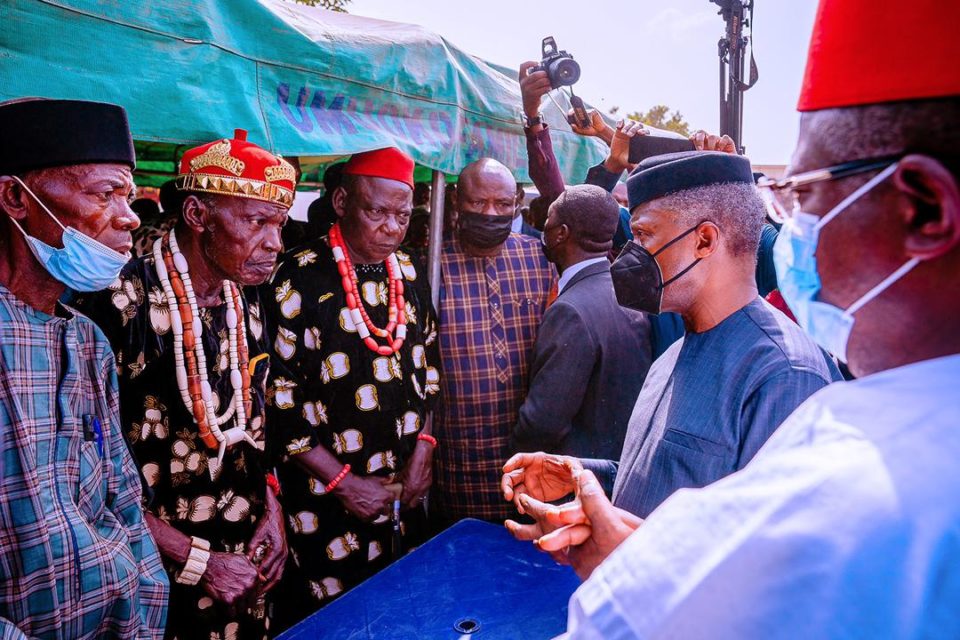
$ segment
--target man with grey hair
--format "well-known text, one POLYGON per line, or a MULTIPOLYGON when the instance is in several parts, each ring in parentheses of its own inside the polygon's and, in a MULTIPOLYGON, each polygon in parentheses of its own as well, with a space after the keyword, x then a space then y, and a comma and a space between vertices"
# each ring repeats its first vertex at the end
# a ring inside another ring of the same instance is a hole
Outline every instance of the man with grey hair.
POLYGON ((132 173, 136 159, 126 112, 120 105, 74 100, 23 99, 0 103, 0 253, 0 505, 0 639, 67 638, 78 640, 162 639, 168 612, 169 582, 141 506, 142 488, 120 421, 117 363, 102 331, 67 300, 66 292, 93 292, 112 284, 127 261, 139 220, 128 204, 135 190, 132 173))
POLYGON ((774 252, 780 289, 801 326, 821 345, 846 362, 858 380, 832 385, 811 397, 784 422, 745 469, 703 489, 678 492, 639 526, 607 501, 592 474, 584 471, 578 480, 579 514, 565 513, 566 527, 538 543, 545 549, 564 549, 581 576, 591 576, 570 599, 567 640, 606 638, 960 638, 960 547, 957 542, 960 525, 960 430, 956 429, 960 406, 960 335, 956 330, 960 301, 960 172, 955 151, 960 141, 960 74, 955 73, 960 46, 954 27, 960 19, 960 4, 926 0, 886 7, 867 0, 823 0, 818 9, 798 108, 802 113, 799 140, 786 178, 762 183, 773 216, 784 221, 774 252), (863 68, 885 69, 883 74, 863 74, 863 68))
POLYGON ((619 206, 612 195, 596 185, 576 185, 565 189, 550 206, 542 237, 542 251, 560 272, 557 300, 546 310, 533 349, 529 388, 513 433, 515 451, 545 451, 581 457, 618 458, 631 412, 651 363, 650 323, 647 314, 620 307, 614 293, 607 256, 619 218, 619 206))
MULTIPOLYGON (((574 472, 581 466, 592 470, 610 491, 615 505, 643 518, 679 488, 705 486, 744 467, 783 420, 810 395, 841 377, 835 365, 798 326, 759 297, 754 273, 757 247, 764 217, 764 205, 755 187, 748 159, 726 153, 693 151, 647 158, 627 180, 633 237, 610 270, 619 304, 650 313, 673 310, 682 316, 687 334, 653 363, 636 403, 619 461, 574 459, 543 454, 518 454, 504 466, 503 496, 536 517, 547 507, 538 501, 556 501, 575 490, 574 472)), ((516 536, 529 539, 542 535, 546 522, 524 526, 512 522, 507 525, 516 536)))

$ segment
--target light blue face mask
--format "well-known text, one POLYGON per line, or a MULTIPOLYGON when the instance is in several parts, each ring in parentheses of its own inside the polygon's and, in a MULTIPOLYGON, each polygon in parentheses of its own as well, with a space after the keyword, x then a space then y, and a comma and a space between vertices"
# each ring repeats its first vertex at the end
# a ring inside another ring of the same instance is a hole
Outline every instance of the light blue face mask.
POLYGON ((780 292, 799 323, 820 346, 844 362, 848 361, 847 346, 854 324, 854 314, 905 275, 920 262, 919 258, 911 259, 844 310, 816 299, 822 286, 815 259, 820 229, 877 185, 894 173, 898 165, 894 163, 848 196, 822 218, 804 211, 796 211, 784 223, 774 247, 774 259, 780 292))
POLYGON ((71 289, 80 292, 91 292, 105 289, 117 279, 121 270, 130 259, 130 254, 121 254, 71 227, 65 227, 47 207, 23 182, 19 177, 12 176, 38 204, 63 230, 62 238, 63 248, 55 248, 27 234, 16 219, 11 219, 23 235, 33 254, 50 275, 71 289))

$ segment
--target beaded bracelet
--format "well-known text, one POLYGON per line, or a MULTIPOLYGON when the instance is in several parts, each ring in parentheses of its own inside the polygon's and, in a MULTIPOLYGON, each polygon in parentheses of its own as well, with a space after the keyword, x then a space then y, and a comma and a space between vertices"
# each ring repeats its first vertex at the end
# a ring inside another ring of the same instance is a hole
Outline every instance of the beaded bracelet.
POLYGON ((210 556, 210 545, 208 541, 204 539, 196 537, 191 537, 191 548, 187 559, 183 567, 176 577, 176 583, 192 586, 198 584, 206 570, 208 561, 210 556))
POLYGON ((325 488, 325 492, 328 493, 332 492, 349 472, 351 471, 351 466, 349 463, 344 465, 343 469, 327 484, 325 488))
POLYGON ((267 473, 265 477, 267 486, 272 490, 275 496, 279 497, 280 493, 281 493, 279 481, 275 475, 271 473, 267 473))
POLYGON ((419 433, 417 436, 417 440, 421 440, 427 442, 434 448, 438 447, 438 442, 436 438, 429 434, 423 433, 419 433))

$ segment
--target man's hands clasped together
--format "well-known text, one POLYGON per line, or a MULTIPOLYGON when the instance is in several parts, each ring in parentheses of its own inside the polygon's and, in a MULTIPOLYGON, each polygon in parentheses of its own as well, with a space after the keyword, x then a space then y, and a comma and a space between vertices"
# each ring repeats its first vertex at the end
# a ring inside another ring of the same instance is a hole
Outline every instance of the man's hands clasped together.
POLYGON ((509 519, 505 524, 509 531, 519 540, 530 540, 560 563, 570 564, 582 579, 586 579, 600 563, 642 523, 641 519, 613 505, 605 495, 599 482, 592 472, 585 470, 576 458, 539 452, 517 454, 506 463, 501 483, 504 498, 515 503, 519 511, 533 518, 534 524, 521 524, 509 519), (571 494, 575 499, 560 506, 548 504, 571 494))

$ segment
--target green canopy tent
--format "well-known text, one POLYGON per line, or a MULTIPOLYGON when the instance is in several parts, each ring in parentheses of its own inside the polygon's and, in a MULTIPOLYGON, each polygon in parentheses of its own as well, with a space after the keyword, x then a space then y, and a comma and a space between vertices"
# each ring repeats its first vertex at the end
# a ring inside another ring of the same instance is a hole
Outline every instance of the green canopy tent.
MULTIPOLYGON (((166 0, 162 2, 128 2, 124 0, 4 0, 0 5, 0 100, 29 96, 98 100, 118 103, 127 108, 139 156, 138 182, 155 185, 172 175, 178 155, 185 148, 231 134, 236 127, 249 130, 249 139, 285 156, 299 156, 306 167, 365 150, 395 145, 410 154, 422 168, 455 175, 469 162, 483 156, 496 157, 510 168, 520 182, 528 182, 526 149, 519 119, 520 89, 513 75, 466 53, 438 35, 416 26, 339 14, 285 0, 166 0)), ((561 171, 569 182, 580 181, 589 167, 605 157, 602 143, 572 134, 559 109, 549 102, 545 107, 561 171)), ((442 207, 442 175, 434 173, 435 215, 442 207)))
MULTIPOLYGON (((342 156, 394 144, 412 155, 419 165, 455 175, 466 163, 485 155, 497 157, 512 169, 520 181, 528 182, 523 134, 519 122, 519 88, 516 79, 421 27, 335 13, 285 0, 166 0, 162 2, 123 2, 119 0, 6 0, 0 7, 0 60, 3 67, 0 99, 37 96, 113 101, 128 108, 133 133, 145 162, 164 162, 176 149, 231 135, 236 127, 248 129, 251 139, 283 155, 309 158, 342 156)), ((561 169, 568 179, 579 178, 604 155, 598 142, 574 135, 551 103, 546 114, 555 131, 555 147, 561 169)))

